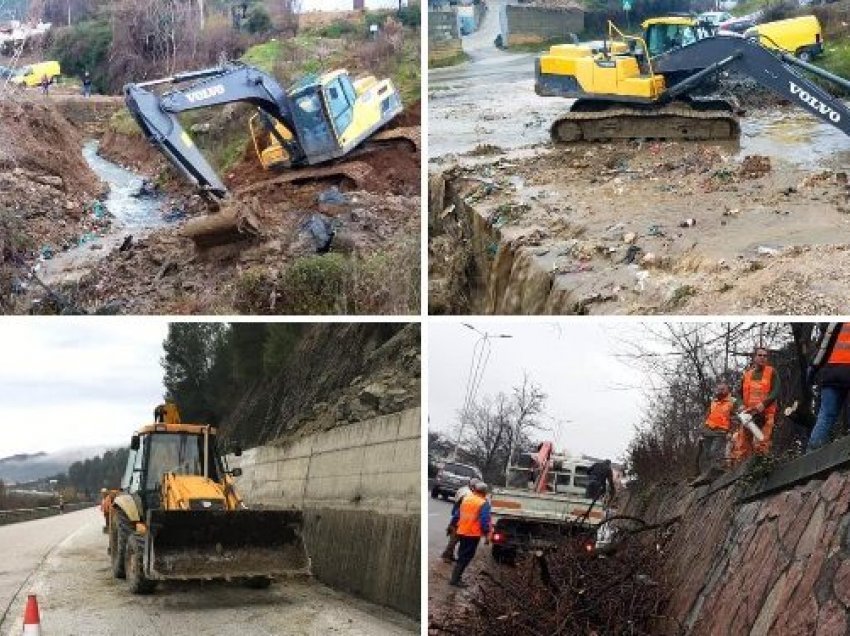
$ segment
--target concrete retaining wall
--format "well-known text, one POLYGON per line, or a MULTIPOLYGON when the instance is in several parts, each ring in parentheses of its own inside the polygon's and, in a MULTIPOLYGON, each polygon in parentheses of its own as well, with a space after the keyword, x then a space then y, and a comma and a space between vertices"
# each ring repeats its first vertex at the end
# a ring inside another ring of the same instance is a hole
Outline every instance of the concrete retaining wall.
POLYGON ((403 612, 417 619, 420 613, 420 409, 410 410, 340 427, 303 438, 285 446, 263 446, 245 452, 241 458, 231 458, 230 465, 242 467, 243 474, 237 481, 240 492, 248 504, 279 508, 297 508, 305 511, 305 539, 316 577, 325 583, 403 612))
POLYGON ((569 34, 578 34, 584 30, 584 12, 577 8, 551 8, 504 5, 500 18, 503 41, 507 46, 551 42, 569 42, 569 34))
POLYGON ((456 13, 452 10, 446 11, 429 11, 428 22, 429 65, 439 64, 440 62, 460 56, 463 52, 456 13))

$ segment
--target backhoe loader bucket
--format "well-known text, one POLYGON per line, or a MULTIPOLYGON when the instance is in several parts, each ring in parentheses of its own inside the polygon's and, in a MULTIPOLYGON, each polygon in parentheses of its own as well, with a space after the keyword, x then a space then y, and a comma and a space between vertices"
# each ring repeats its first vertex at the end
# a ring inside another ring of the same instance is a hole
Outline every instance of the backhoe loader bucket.
POLYGON ((228 511, 224 510, 171 511, 153 510, 148 513, 148 526, 150 530, 146 544, 145 565, 146 576, 151 579, 209 579, 267 576, 309 573, 310 563, 302 537, 303 515, 301 511, 249 510, 228 511))

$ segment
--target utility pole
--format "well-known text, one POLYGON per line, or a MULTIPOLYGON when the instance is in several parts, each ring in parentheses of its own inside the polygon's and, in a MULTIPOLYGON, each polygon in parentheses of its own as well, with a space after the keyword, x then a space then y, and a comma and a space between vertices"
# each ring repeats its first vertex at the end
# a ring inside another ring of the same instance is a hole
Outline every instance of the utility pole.
POLYGON ((475 332, 480 336, 473 348, 473 352, 467 384, 465 400, 461 413, 461 420, 451 460, 456 461, 462 437, 462 433, 469 415, 489 359, 491 350, 491 340, 495 338, 513 338, 508 334, 491 334, 487 332, 482 332, 469 324, 463 323, 465 327, 475 332))

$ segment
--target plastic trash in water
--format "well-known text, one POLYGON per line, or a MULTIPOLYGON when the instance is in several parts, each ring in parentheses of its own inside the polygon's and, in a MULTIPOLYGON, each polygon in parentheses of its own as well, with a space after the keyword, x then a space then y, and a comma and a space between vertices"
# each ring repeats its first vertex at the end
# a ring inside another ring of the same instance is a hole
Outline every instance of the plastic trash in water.
POLYGON ((162 220, 167 223, 171 223, 186 218, 186 213, 184 209, 174 206, 169 210, 162 214, 162 220))
POLYGON ((99 200, 95 200, 91 206, 91 211, 96 219, 102 219, 106 215, 107 211, 103 203, 99 200))

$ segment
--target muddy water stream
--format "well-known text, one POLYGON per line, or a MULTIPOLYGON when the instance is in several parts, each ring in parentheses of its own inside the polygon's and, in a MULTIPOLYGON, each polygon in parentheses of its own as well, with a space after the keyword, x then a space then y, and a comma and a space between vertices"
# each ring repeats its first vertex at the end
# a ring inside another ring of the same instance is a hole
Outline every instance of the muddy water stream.
POLYGON ((138 192, 142 183, 142 177, 105 159, 97 154, 99 143, 95 140, 88 140, 83 147, 82 154, 89 166, 110 188, 103 205, 113 218, 112 226, 104 236, 95 236, 66 251, 58 253, 51 259, 39 263, 36 268, 37 275, 48 285, 60 282, 71 282, 79 279, 98 261, 105 257, 130 234, 135 240, 144 237, 156 228, 165 225, 161 211, 164 202, 162 198, 138 198, 132 195, 138 192))

